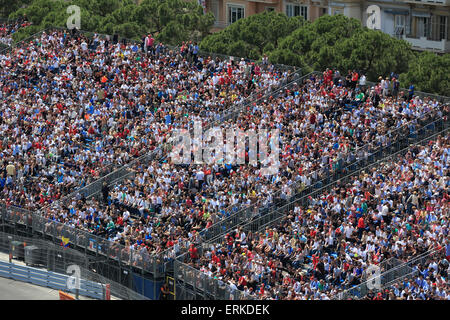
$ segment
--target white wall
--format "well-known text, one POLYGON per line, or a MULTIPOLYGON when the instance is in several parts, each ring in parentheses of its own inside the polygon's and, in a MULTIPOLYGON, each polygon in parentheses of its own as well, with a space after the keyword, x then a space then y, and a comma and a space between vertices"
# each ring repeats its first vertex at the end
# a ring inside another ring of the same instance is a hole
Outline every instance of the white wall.
POLYGON ((393 34, 394 36, 394 15, 390 13, 387 13, 382 10, 381 11, 381 30, 386 33, 392 36, 393 34))

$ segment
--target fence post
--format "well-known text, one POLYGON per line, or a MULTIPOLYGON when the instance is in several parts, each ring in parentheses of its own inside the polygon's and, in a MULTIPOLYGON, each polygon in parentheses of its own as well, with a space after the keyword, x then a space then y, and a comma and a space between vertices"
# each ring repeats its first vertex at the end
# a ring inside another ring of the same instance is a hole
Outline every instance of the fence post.
POLYGON ((154 286, 153 287, 153 295, 156 299, 157 294, 156 289, 156 282, 158 270, 157 269, 157 261, 155 257, 153 256, 150 258, 152 259, 153 271, 154 286))
POLYGON ((142 280, 143 278, 142 284, 143 282, 142 287, 141 294, 144 295, 145 291, 145 278, 144 274, 145 262, 143 261, 141 270, 142 280))
POLYGON ((95 242, 94 242, 96 247, 96 251, 95 249, 96 255, 97 260, 98 258, 98 254, 99 242, 97 237, 95 236, 94 235, 95 242))
POLYGON ((105 297, 104 295, 105 300, 111 300, 111 297, 110 284, 108 283, 104 285, 105 295, 105 297))
POLYGON ((10 240, 9 247, 9 263, 12 263, 12 245, 10 240))

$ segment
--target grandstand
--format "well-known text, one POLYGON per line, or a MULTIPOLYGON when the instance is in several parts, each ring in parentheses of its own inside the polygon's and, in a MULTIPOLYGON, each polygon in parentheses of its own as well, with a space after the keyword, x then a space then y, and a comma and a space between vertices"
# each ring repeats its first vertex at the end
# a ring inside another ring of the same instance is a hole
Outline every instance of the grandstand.
MULTIPOLYGON (((108 36, 51 28, 0 52, 1 207, 2 231, 58 243, 68 237, 70 249, 82 255, 86 269, 152 299, 159 299, 161 283, 170 282, 173 299, 398 299, 448 299, 448 261, 449 257, 448 228, 449 98, 399 90, 397 94, 384 90, 386 82, 370 83, 349 79, 329 70, 302 75, 298 69, 206 53, 193 55, 186 46, 178 48, 160 44, 147 53, 141 44, 130 41, 116 42, 108 36), (255 129, 276 128, 280 130, 280 157, 278 173, 268 176, 260 175, 261 163, 256 166, 223 163, 181 165, 173 162, 169 154, 174 142, 170 134, 176 129, 193 130, 193 121, 201 121, 204 127, 255 129), (370 265, 380 266, 383 289, 367 290, 367 270, 370 265)), ((4 28, 3 39, 7 38, 14 28, 4 28)))

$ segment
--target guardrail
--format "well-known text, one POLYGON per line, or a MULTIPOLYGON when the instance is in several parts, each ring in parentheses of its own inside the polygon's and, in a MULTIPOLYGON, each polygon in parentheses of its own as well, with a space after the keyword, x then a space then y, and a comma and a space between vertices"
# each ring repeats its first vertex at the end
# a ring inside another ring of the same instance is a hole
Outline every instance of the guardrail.
MULTIPOLYGON (((422 98, 428 97, 426 98, 429 98, 434 99, 439 102, 448 104, 449 102, 450 104, 450 97, 448 96, 444 96, 436 94, 432 94, 420 91, 414 91, 414 96, 418 96, 422 98)), ((370 81, 366 81, 366 84, 371 87, 375 87, 378 83, 370 81)), ((410 90, 406 88, 399 88, 398 92, 402 92, 402 91, 406 93, 410 90)))
MULTIPOLYGON (((99 193, 103 185, 103 181, 109 184, 114 184, 134 175, 132 167, 139 163, 144 163, 163 156, 163 150, 169 148, 171 144, 165 144, 163 147, 159 147, 148 154, 144 155, 119 169, 107 175, 80 189, 76 190, 70 194, 42 209, 39 211, 43 212, 67 200, 71 199, 79 194, 87 198, 91 197, 99 193)), ((221 114, 221 119, 209 124, 209 128, 225 120, 235 117, 244 109, 253 102, 253 96, 247 98, 248 101, 238 106, 233 106, 221 114)), ((23 219, 31 220, 40 220, 35 214, 11 207, 9 207, 7 211, 14 214, 7 215, 19 223, 24 223, 23 219)), ((289 84, 285 85, 273 92, 269 92, 260 99, 265 99, 272 95, 282 91, 284 87, 297 81, 302 71, 298 69, 293 74, 294 79, 289 84)), ((73 230, 77 235, 77 239, 98 238, 90 234, 86 233, 79 230, 73 230)), ((169 249, 166 252, 159 255, 159 258, 154 259, 158 261, 167 261, 171 262, 174 260, 166 257, 171 255, 169 249)), ((34 224, 36 231, 44 233, 42 228, 36 228, 36 225, 43 225, 39 221, 34 224)), ((56 230, 66 228, 58 223, 52 222, 53 224, 57 225, 56 230)), ((154 274, 158 274, 159 268, 151 268, 154 274)), ((97 239, 89 243, 100 243, 105 242, 97 239)), ((38 33, 47 32, 53 28, 49 28, 38 33)), ((27 226, 30 224, 28 220, 27 226)), ((127 250, 123 248, 120 250, 127 250)), ((210 53, 205 53, 209 55, 210 53)))
MULTIPOLYGON (((133 287, 133 280, 128 276, 127 284, 131 287, 127 287, 116 281, 120 281, 120 275, 123 271, 119 265, 114 267, 112 263, 109 264, 110 269, 100 274, 101 270, 93 271, 95 266, 100 266, 99 262, 108 262, 107 256, 93 256, 76 249, 74 245, 67 244, 67 246, 63 246, 63 239, 59 237, 59 243, 53 243, 42 239, 26 237, 0 232, 0 252, 6 253, 13 259, 21 260, 30 265, 43 267, 50 271, 57 273, 65 273, 69 265, 77 265, 80 270, 80 277, 87 281, 96 282, 110 286, 110 291, 112 296, 125 300, 148 300, 148 298, 132 289, 133 287), (115 282, 113 274, 119 275, 115 282), (28 256, 26 250, 30 250, 28 256)), ((124 269, 131 271, 129 267, 124 269)))
MULTIPOLYGON (((0 261, 0 277, 12 279, 58 290, 69 292, 76 294, 76 289, 72 288, 72 286, 68 286, 69 281, 71 282, 70 276, 40 269, 27 266, 22 266, 11 263, 0 261)), ((82 279, 80 279, 80 286, 78 290, 78 294, 88 297, 101 300, 105 299, 105 288, 102 284, 82 279)))
MULTIPOLYGON (((219 279, 213 278, 189 265, 181 261, 187 255, 182 255, 175 260, 174 265, 175 297, 176 300, 253 300, 255 298, 239 290, 231 288, 229 284, 224 282, 219 279)), ((199 249, 201 253, 201 246, 199 249)))

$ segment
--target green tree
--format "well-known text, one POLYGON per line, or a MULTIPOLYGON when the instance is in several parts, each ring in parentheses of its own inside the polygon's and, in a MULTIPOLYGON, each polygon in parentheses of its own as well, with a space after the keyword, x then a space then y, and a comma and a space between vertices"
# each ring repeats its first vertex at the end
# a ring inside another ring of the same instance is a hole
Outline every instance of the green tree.
POLYGON ((431 52, 422 52, 416 54, 415 58, 410 60, 408 71, 400 75, 400 82, 402 86, 407 87, 411 84, 414 84, 417 90, 425 92, 436 93, 441 95, 450 96, 450 54, 439 55, 431 52))
POLYGON ((335 47, 335 52, 334 65, 342 71, 346 71, 352 69, 357 69, 363 71, 369 79, 374 81, 380 76, 388 76, 392 72, 399 74, 406 71, 408 67, 408 62, 413 56, 410 44, 403 40, 398 40, 383 32, 364 28, 362 32, 355 33, 352 37, 339 42, 335 47))
POLYGON ((33 0, 0 0, 0 17, 6 18, 12 13, 16 11, 21 8, 21 7, 29 4, 33 0))
POLYGON ((157 40, 172 44, 181 44, 182 41, 191 40, 198 41, 207 34, 214 22, 214 17, 212 13, 203 14, 203 9, 196 1, 174 0, 168 0, 164 1, 156 0, 143 0, 140 4, 134 15, 134 19, 145 26, 147 32, 155 34, 157 40))
POLYGON ((17 41, 23 39, 35 32, 37 26, 40 30, 54 26, 59 27, 65 27, 67 19, 70 15, 65 11, 69 5, 78 5, 81 10, 81 30, 110 34, 117 33, 122 37, 138 39, 149 32, 155 35, 156 39, 171 44, 179 44, 185 40, 199 40, 208 34, 210 29, 214 22, 213 13, 203 14, 203 8, 194 0, 189 1, 181 0, 143 0, 138 4, 133 0, 74 0, 70 1, 58 0, 27 0, 30 4, 10 14, 11 19, 26 15, 33 24, 33 28, 25 28, 13 38, 17 41))
POLYGON ((305 24, 280 41, 280 45, 269 53, 269 58, 274 62, 298 66, 304 68, 304 71, 321 70, 331 67, 336 68, 343 72, 354 69, 362 71, 366 74, 369 80, 376 80, 379 75, 388 75, 392 72, 401 73, 406 71, 408 67, 408 62, 412 57, 411 47, 406 41, 396 39, 380 31, 371 30, 361 25, 360 21, 340 15, 331 16, 324 15, 310 24, 305 24))
POLYGON ((266 50, 272 50, 279 45, 279 40, 288 35, 301 26, 306 23, 302 17, 296 17, 288 18, 285 14, 272 11, 272 12, 266 11, 262 13, 253 15, 237 21, 221 31, 208 36, 201 41, 200 46, 202 50, 230 55, 248 57, 254 59, 259 59, 266 50))

